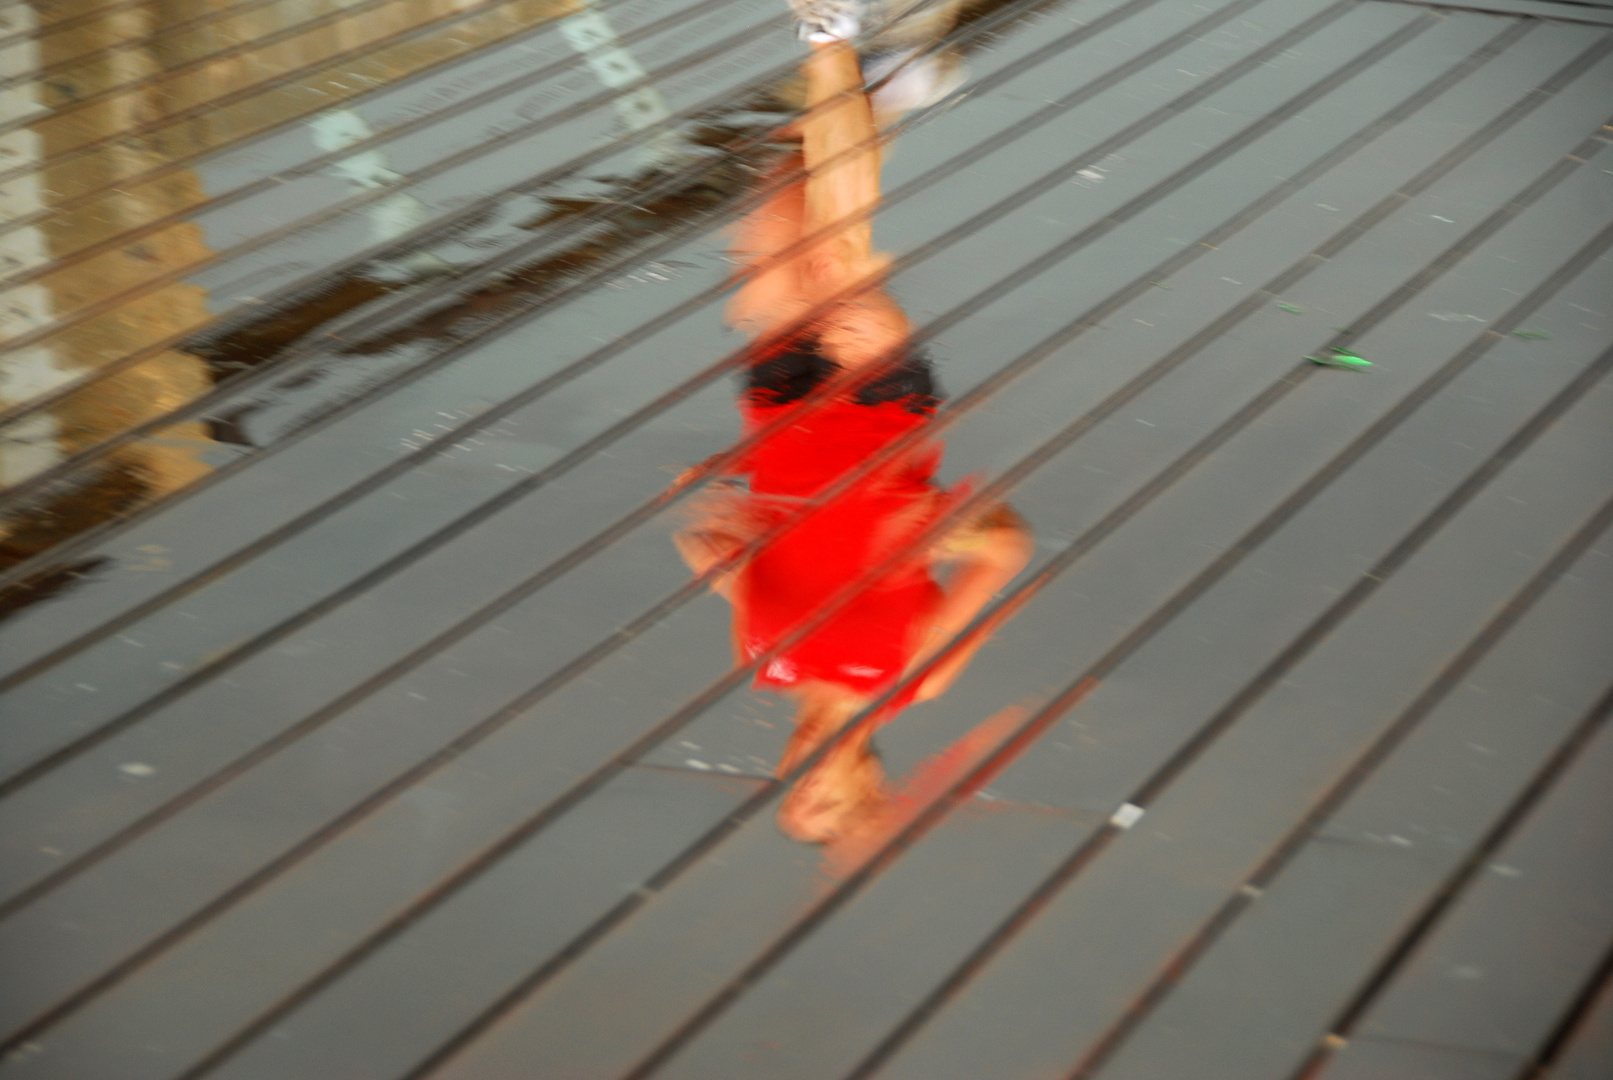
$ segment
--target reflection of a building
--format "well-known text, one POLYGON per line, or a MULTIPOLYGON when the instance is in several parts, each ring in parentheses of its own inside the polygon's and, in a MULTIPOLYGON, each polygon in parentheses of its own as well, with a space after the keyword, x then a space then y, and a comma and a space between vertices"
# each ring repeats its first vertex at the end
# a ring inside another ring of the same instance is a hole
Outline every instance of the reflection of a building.
MULTIPOLYGON (((0 235, 0 276, 29 275, 33 280, 0 289, 0 342, 63 323, 62 327, 0 361, 0 410, 11 409, 136 353, 150 353, 0 431, 0 487, 10 487, 113 435, 159 417, 209 391, 220 373, 205 357, 170 345, 213 319, 204 290, 183 280, 183 271, 210 255, 200 228, 178 219, 121 244, 120 236, 199 206, 209 196, 187 162, 299 119, 313 124, 314 139, 339 147, 341 102, 586 7, 575 0, 279 0, 232 14, 202 0, 166 0, 138 5, 62 0, 42 14, 29 4, 8 5, 0 37, 0 125, 12 125, 0 137, 0 224, 35 219, 0 235), (154 289, 140 287, 165 272, 177 279, 154 289), (411 35, 442 21, 444 32, 411 35)), ((111 451, 66 491, 11 516, 0 543, 0 564, 27 558, 66 537, 206 474, 209 428, 191 420, 163 428, 111 451)), ((370 154, 357 164, 363 185, 399 180, 370 154)), ((377 216, 406 231, 422 218, 383 204, 377 216)))
MULTIPOLYGON (((6 171, 42 165, 6 180, 8 221, 51 207, 77 192, 111 185, 162 162, 160 149, 139 139, 113 139, 91 153, 70 154, 88 141, 127 130, 151 116, 155 103, 149 91, 114 94, 59 115, 48 112, 150 75, 163 59, 135 41, 161 16, 154 7, 117 12, 52 33, 27 4, 8 8, 17 32, 41 31, 6 50, 7 78, 46 68, 48 77, 10 87, 12 117, 39 115, 34 125, 5 133, 6 171)), ((5 484, 12 484, 47 467, 60 457, 200 393, 209 381, 197 359, 169 350, 127 375, 109 379, 93 394, 74 400, 9 432, 0 452, 5 484)), ((205 316, 205 299, 192 287, 176 284, 78 323, 7 359, 3 406, 14 405, 205 316)), ((194 261, 201 248, 196 230, 179 226, 7 291, 4 334, 9 339, 138 284, 158 269, 194 261)), ((7 233, 3 242, 16 259, 7 271, 29 271, 59 255, 93 245, 200 198, 194 178, 182 172, 161 182, 111 194, 85 213, 50 213, 32 227, 7 233)), ((117 456, 81 503, 118 502, 121 488, 177 488, 206 469, 195 457, 205 435, 191 423, 117 456)), ((53 8, 54 21, 92 16, 97 5, 81 0, 53 8)), ((7 539, 26 548, 45 539, 20 531, 7 539)))

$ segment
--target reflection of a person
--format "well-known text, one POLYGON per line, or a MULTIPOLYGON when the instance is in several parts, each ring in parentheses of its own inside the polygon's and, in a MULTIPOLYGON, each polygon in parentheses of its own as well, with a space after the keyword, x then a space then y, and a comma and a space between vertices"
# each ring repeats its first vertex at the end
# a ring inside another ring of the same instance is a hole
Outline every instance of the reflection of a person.
MULTIPOLYGON (((847 43, 816 43, 806 64, 808 113, 800 123, 803 151, 779 170, 808 169, 806 178, 785 186, 740 225, 737 248, 744 262, 767 265, 735 295, 728 314, 738 328, 763 341, 751 356, 740 406, 747 435, 799 410, 798 419, 757 443, 732 469, 735 479, 699 504, 694 522, 675 537, 680 554, 697 575, 725 560, 891 443, 926 423, 940 402, 928 359, 908 346, 909 321, 877 280, 887 261, 872 251, 869 214, 879 199, 876 132, 856 54, 847 43), (883 362, 888 368, 847 395, 803 410, 802 399, 834 374, 883 362), (850 218, 804 250, 778 257, 801 237, 850 218), (806 329, 787 330, 820 305, 806 329)), ((897 563, 816 628, 763 665, 755 682, 796 701, 796 728, 778 769, 784 775, 874 700, 944 647, 1028 561, 1031 544, 1023 524, 1006 504, 997 504, 897 563)), ((830 600, 909 545, 963 497, 934 482, 943 448, 931 440, 907 448, 712 582, 734 608, 733 641, 741 664, 765 653, 830 600)), ((883 774, 868 742, 874 725, 868 723, 829 752, 782 803, 779 824, 794 839, 828 841, 874 815, 883 800, 883 774)), ((880 709, 883 723, 912 702, 930 700, 948 689, 993 627, 988 624, 880 709)))

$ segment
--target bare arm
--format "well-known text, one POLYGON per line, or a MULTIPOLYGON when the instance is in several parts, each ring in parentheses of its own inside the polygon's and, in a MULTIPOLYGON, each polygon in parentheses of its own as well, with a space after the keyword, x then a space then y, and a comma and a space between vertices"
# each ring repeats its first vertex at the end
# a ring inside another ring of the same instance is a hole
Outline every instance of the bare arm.
MULTIPOLYGON (((741 530, 726 526, 720 514, 709 514, 689 527, 673 532, 672 541, 681 558, 696 577, 702 576, 722 562, 734 560, 752 539, 741 530)), ((735 665, 742 666, 748 659, 740 638, 740 621, 744 614, 743 597, 734 589, 741 562, 736 562, 726 570, 715 575, 709 583, 711 589, 730 603, 735 613, 729 629, 735 665)))
MULTIPOLYGON (((946 539, 937 553, 938 558, 956 562, 956 569, 946 588, 945 597, 925 640, 909 669, 919 666, 952 641, 1028 563, 1035 545, 1026 523, 1006 504, 1000 504, 974 522, 946 539)), ((922 681, 916 700, 929 700, 946 691, 993 632, 1017 610, 1017 604, 1007 605, 965 640, 922 681)))

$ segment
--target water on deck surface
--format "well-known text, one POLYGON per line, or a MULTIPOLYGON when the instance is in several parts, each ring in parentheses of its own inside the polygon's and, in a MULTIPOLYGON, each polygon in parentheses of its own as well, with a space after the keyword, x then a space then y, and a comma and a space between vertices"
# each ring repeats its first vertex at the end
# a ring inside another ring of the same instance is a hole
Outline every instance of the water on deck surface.
POLYGON ((946 399, 919 435, 945 454, 935 481, 969 508, 1011 503, 1031 539, 1028 566, 978 615, 993 633, 953 685, 878 730, 884 797, 827 845, 792 841, 776 823, 792 706, 735 665, 730 605, 687 568, 673 541, 733 486, 704 484, 748 446, 735 399, 745 342, 723 320, 735 282, 734 227, 790 179, 804 54, 781 0, 178 0, 162 3, 0 2, 0 636, 0 1080, 673 1080, 1607 1080, 1613 1059, 1613 97, 1613 6, 1601 1, 996 0, 924 5, 881 41, 968 77, 940 104, 891 117, 874 239, 946 399))

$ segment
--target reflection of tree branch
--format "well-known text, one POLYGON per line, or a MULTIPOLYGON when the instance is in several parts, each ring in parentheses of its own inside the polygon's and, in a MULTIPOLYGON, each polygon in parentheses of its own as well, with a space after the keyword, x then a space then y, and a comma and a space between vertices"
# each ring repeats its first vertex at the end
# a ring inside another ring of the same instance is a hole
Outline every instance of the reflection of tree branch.
POLYGON ((74 587, 109 561, 107 556, 97 556, 62 565, 47 566, 36 574, 9 586, 0 593, 0 623, 31 605, 48 600, 74 587))

